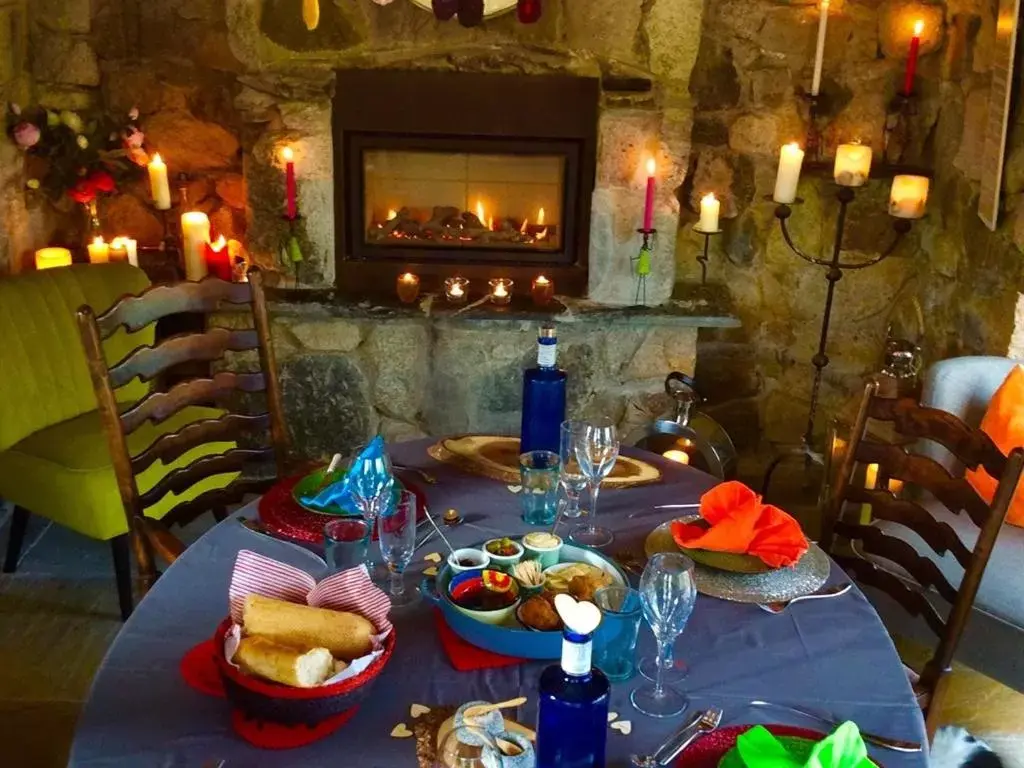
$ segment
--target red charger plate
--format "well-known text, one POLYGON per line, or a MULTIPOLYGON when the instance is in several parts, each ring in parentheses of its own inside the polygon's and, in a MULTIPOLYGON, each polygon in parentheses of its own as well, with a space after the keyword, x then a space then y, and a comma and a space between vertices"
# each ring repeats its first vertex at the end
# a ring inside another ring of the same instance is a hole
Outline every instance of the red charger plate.
MULTIPOLYGON (((723 757, 734 747, 739 736, 755 725, 748 724, 729 727, 717 730, 712 733, 697 740, 678 757, 675 763, 675 768, 716 768, 723 757)), ((818 731, 786 725, 767 725, 763 726, 773 734, 780 736, 790 736, 818 740, 824 739, 828 735, 818 731)))

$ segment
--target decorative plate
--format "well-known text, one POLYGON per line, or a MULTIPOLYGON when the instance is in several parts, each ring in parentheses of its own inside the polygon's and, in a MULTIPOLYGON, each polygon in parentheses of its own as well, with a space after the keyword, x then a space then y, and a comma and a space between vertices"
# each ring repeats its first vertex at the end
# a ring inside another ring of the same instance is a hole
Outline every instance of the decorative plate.
MULTIPOLYGON (((763 603, 788 600, 814 592, 824 585, 830 572, 830 562, 828 556, 815 544, 811 544, 809 550, 794 567, 771 570, 761 573, 737 573, 706 566, 694 559, 697 564, 695 575, 697 589, 702 594, 736 602, 753 603, 763 603)), ((645 552, 648 558, 657 553, 681 551, 671 535, 671 521, 660 525, 649 534, 645 542, 645 552)))
MULTIPOLYGON (((486 19, 506 13, 516 8, 517 4, 517 0, 484 0, 484 9, 483 18, 486 19)), ((422 9, 433 13, 432 3, 431 0, 410 0, 414 5, 422 9)))
MULTIPOLYGON (((333 505, 323 509, 311 507, 302 502, 302 498, 319 492, 323 483, 327 467, 323 466, 313 471, 298 480, 292 490, 292 497, 296 504, 306 510, 313 513, 340 516, 358 516, 362 513, 355 507, 350 508, 333 505)), ((396 476, 394 486, 393 495, 397 495, 404 488, 400 480, 396 476)), ((335 482, 342 480, 344 476, 344 472, 338 472, 335 482)))
MULTIPOLYGON (((767 572, 773 569, 759 558, 753 555, 738 553, 728 553, 709 550, 688 548, 677 545, 677 548, 697 563, 713 568, 729 572, 750 574, 767 572)), ((699 516, 680 518, 683 522, 701 525, 706 528, 711 527, 699 516)))
MULTIPOLYGON (((737 738, 754 725, 739 725, 719 729, 697 740, 678 757, 675 763, 675 768, 727 768, 730 753, 734 751, 737 738)), ((827 734, 814 730, 784 725, 765 725, 766 730, 777 736, 790 737, 784 740, 788 747, 790 739, 799 740, 805 744, 812 744, 826 737, 827 734)))

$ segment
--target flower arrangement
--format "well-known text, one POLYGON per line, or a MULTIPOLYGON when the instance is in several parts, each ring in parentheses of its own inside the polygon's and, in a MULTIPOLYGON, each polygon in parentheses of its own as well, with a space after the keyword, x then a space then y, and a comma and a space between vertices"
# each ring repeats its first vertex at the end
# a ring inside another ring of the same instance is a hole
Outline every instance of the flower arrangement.
POLYGON ((7 119, 8 133, 14 143, 26 153, 27 187, 33 190, 41 190, 57 203, 65 195, 80 205, 92 204, 99 195, 116 193, 119 183, 134 175, 138 175, 149 159, 144 147, 145 136, 137 125, 138 110, 133 108, 123 120, 104 113, 84 117, 76 112, 68 110, 58 112, 42 108, 22 109, 17 105, 11 105, 7 119))

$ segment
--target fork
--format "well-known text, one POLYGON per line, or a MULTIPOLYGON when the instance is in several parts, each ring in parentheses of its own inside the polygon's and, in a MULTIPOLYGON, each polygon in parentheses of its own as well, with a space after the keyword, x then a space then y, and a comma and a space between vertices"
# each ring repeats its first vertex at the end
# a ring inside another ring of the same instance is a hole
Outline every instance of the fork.
POLYGON ((805 600, 819 599, 823 599, 840 596, 845 594, 851 589, 852 585, 849 581, 847 583, 832 586, 811 594, 800 596, 787 600, 758 604, 758 607, 767 612, 775 615, 783 613, 788 607, 794 603, 805 600))
POLYGON ((695 740, 701 736, 716 730, 721 721, 723 711, 719 709, 712 708, 695 716, 679 731, 673 735, 650 755, 631 755, 631 764, 637 768, 660 768, 668 765, 695 740))

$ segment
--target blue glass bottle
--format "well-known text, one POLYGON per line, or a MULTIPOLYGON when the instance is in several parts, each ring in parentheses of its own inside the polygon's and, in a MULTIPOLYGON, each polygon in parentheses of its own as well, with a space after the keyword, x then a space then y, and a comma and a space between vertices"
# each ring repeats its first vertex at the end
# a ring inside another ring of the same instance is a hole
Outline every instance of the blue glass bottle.
POLYGON ((610 689, 609 681, 602 672, 591 665, 592 635, 577 634, 566 628, 563 634, 562 663, 546 668, 540 677, 537 735, 537 768, 602 768, 605 764, 605 757, 610 689))
POLYGON ((523 383, 523 403, 521 433, 521 451, 546 450, 558 454, 560 446, 560 425, 565 419, 567 374, 556 367, 557 341, 554 326, 546 325, 540 329, 538 337, 538 366, 525 371, 523 383))

